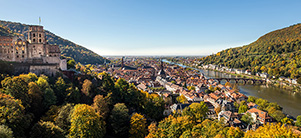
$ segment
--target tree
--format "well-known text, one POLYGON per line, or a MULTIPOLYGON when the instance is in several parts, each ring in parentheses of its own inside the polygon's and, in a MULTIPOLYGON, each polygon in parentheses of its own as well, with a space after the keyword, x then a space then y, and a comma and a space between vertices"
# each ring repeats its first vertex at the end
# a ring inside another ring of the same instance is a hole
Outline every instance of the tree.
POLYGON ((42 104, 43 98, 43 94, 40 90, 38 85, 34 82, 30 82, 28 85, 29 89, 28 90, 28 94, 31 99, 31 103, 30 104, 31 108, 30 109, 34 114, 36 117, 40 117, 42 112, 43 112, 43 106, 41 106, 42 104))
POLYGON ((239 114, 244 113, 248 110, 248 106, 243 104, 244 105, 240 105, 238 112, 239 114))
POLYGON ((300 134, 293 133, 291 128, 284 126, 286 125, 281 125, 281 123, 275 124, 271 123, 267 123, 265 124, 254 131, 250 130, 245 133, 245 137, 247 138, 268 137, 300 137, 300 134))
POLYGON ((107 103, 107 100, 102 96, 104 95, 96 95, 94 98, 92 108, 95 109, 96 113, 97 113, 105 120, 107 118, 109 111, 109 107, 107 103))
POLYGON ((76 104, 80 102, 81 96, 79 89, 76 87, 75 88, 72 86, 66 89, 67 94, 66 97, 65 102, 70 103, 74 103, 76 104))
POLYGON ((300 76, 297 80, 297 83, 300 84, 301 84, 301 78, 300 76))
POLYGON ((111 114, 109 118, 110 125, 112 129, 114 135, 120 136, 124 136, 124 137, 128 136, 129 127, 128 129, 130 117, 128 113, 129 111, 125 104, 123 103, 117 103, 116 105, 115 103, 113 110, 112 108, 111 114))
POLYGON ((38 138, 36 137, 43 138, 65 138, 64 133, 64 131, 59 127, 54 124, 55 123, 49 122, 45 122, 41 121, 37 123, 36 123, 33 127, 31 131, 30 136, 32 138, 38 138))
POLYGON ((45 108, 46 109, 47 109, 52 105, 56 104, 57 102, 57 96, 56 98, 55 94, 51 88, 46 88, 44 91, 44 97, 43 104, 45 108))
POLYGON ((241 121, 242 121, 248 125, 249 128, 249 126, 253 121, 253 119, 250 113, 247 113, 243 115, 241 119, 241 121))
POLYGON ((238 127, 229 127, 228 131, 227 129, 226 137, 229 138, 242 138, 244 136, 244 132, 238 127))
POLYGON ((183 115, 187 115, 192 117, 194 121, 198 122, 202 122, 206 117, 206 113, 208 112, 208 108, 206 104, 203 102, 199 102, 201 103, 193 103, 190 105, 189 106, 189 107, 184 109, 183 111, 183 115))
POLYGON ((74 59, 70 59, 72 60, 68 60, 67 64, 67 68, 70 69, 71 68, 75 68, 76 63, 74 59))
POLYGON ((65 99, 67 94, 66 91, 67 86, 63 78, 61 77, 59 77, 55 83, 54 87, 54 91, 57 98, 58 103, 61 104, 65 101, 63 100, 65 99))
POLYGON ((18 76, 11 78, 12 77, 7 77, 2 81, 1 82, 2 86, 4 89, 6 94, 8 94, 12 96, 17 99, 20 99, 25 108, 31 107, 30 106, 31 100, 28 94, 28 84, 25 80, 24 78, 18 76))
POLYGON ((284 124, 288 124, 293 125, 294 121, 291 119, 287 117, 286 117, 282 119, 281 118, 281 122, 284 124))
POLYGON ((301 127, 301 115, 297 116, 297 117, 295 125, 299 127, 301 127))
POLYGON ((146 124, 146 118, 142 115, 138 113, 134 113, 131 118, 130 123, 130 128, 129 132, 130 134, 130 138, 140 138, 145 137, 147 133, 146 124))
POLYGON ((65 105, 58 110, 58 114, 54 120, 57 125, 58 126, 67 132, 70 128, 71 124, 71 115, 73 111, 74 107, 74 105, 69 103, 65 105))
POLYGON ((24 136, 25 132, 23 131, 29 127, 31 120, 30 116, 25 115, 25 109, 23 105, 22 104, 21 100, 17 99, 15 99, 11 96, 1 93, 0 94, 0 117, 0 121, 2 125, 5 125, 12 129, 15 134, 14 135, 18 137, 19 136, 24 136))
POLYGON ((86 79, 86 81, 85 79, 81 90, 84 95, 86 96, 90 96, 91 94, 92 86, 92 82, 90 80, 86 79))
POLYGON ((13 131, 8 127, 4 125, 0 125, 0 137, 3 138, 13 138, 13 131))
POLYGON ((183 104, 188 102, 188 101, 184 95, 181 95, 176 98, 176 99, 178 102, 183 104))
POLYGON ((101 121, 100 115, 97 114, 91 106, 84 104, 77 104, 74 108, 74 110, 71 116, 71 127, 69 130, 69 136, 72 137, 78 137, 82 138, 91 137, 96 137, 103 138, 106 132, 105 126, 105 123, 102 119, 101 121))

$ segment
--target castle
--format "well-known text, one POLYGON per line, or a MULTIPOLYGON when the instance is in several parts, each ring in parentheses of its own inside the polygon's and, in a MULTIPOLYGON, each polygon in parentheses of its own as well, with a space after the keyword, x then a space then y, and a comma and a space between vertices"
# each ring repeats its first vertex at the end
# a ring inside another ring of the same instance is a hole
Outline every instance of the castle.
POLYGON ((41 74, 41 73, 50 75, 54 75, 58 70, 58 69, 65 70, 67 69, 66 60, 64 59, 60 59, 60 55, 61 57, 59 46, 55 45, 51 45, 47 43, 46 35, 43 26, 33 25, 29 27, 27 34, 28 34, 27 41, 25 37, 13 36, 0 36, 0 60, 13 62, 15 70, 15 74, 25 73, 32 72, 37 74, 41 74))

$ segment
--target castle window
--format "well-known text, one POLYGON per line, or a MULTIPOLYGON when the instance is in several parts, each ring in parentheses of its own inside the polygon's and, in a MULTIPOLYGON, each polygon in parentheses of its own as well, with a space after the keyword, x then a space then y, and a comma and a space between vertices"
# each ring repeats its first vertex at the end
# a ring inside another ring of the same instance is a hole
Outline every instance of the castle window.
POLYGON ((35 42, 35 39, 33 39, 33 42, 35 42))
POLYGON ((16 57, 17 58, 19 58, 18 54, 16 57))
POLYGON ((51 57, 52 57, 52 55, 48 55, 51 57))
POLYGON ((41 34, 39 34, 39 37, 41 37, 41 34))
POLYGON ((26 52, 22 51, 22 55, 23 54, 26 52))
POLYGON ((35 37, 35 33, 33 33, 33 37, 35 37))
POLYGON ((18 54, 18 51, 16 51, 16 54, 18 54))
POLYGON ((39 39, 39 42, 41 42, 41 39, 39 39))
POLYGON ((22 55, 22 58, 24 58, 24 55, 22 55))

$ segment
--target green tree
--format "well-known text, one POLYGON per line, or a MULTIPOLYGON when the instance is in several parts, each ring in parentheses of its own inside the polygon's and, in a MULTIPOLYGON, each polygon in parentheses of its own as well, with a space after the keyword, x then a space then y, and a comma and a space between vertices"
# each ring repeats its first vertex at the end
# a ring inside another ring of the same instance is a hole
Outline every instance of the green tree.
POLYGON ((43 98, 43 94, 40 90, 38 85, 34 82, 30 82, 28 85, 29 89, 28 90, 28 94, 31 99, 30 107, 30 111, 37 117, 40 117, 42 112, 43 112, 43 106, 41 106, 42 104, 43 98))
POLYGON ((129 126, 130 117, 128 113, 129 111, 125 104, 123 103, 117 103, 116 105, 115 103, 113 110, 112 108, 111 114, 109 118, 110 125, 112 129, 114 135, 127 137, 128 136, 129 126))
POLYGON ((246 105, 241 105, 239 108, 238 112, 239 114, 244 113, 248 110, 248 106, 246 105))
POLYGON ((76 63, 74 59, 70 59, 72 60, 68 60, 67 64, 67 68, 70 69, 71 68, 75 68, 76 63))
POLYGON ((299 127, 301 127, 301 115, 297 116, 297 117, 295 125, 299 127))
POLYGON ((146 123, 146 118, 142 115, 138 113, 134 113, 131 118, 130 123, 130 128, 129 132, 130 134, 130 138, 141 138, 145 137, 147 133, 147 128, 146 130, 147 124, 146 126, 147 121, 146 123))
POLYGON ((20 99, 25 108, 31 107, 30 106, 31 100, 28 94, 28 84, 25 80, 24 78, 17 76, 12 78, 10 77, 6 77, 1 83, 3 88, 5 92, 6 93, 12 96, 17 99, 20 99))
POLYGON ((70 86, 70 87, 66 89, 67 94, 66 97, 65 102, 70 103, 75 103, 75 104, 80 102, 81 98, 81 95, 79 90, 76 86, 75 88, 72 86, 70 86))
POLYGON ((208 108, 206 104, 203 102, 199 102, 201 103, 193 103, 190 105, 189 106, 189 107, 184 109, 183 111, 183 115, 187 115, 192 117, 194 121, 198 122, 202 122, 206 117, 206 113, 208 112, 208 108))
POLYGON ((56 98, 55 94, 51 88, 46 88, 44 91, 44 95, 43 93, 44 97, 43 104, 45 108, 46 109, 47 109, 52 105, 56 104, 57 102, 57 96, 56 98))
POLYGON ((13 131, 8 127, 4 125, 0 125, 0 137, 3 138, 13 138, 13 131))
POLYGON ((66 132, 70 129, 71 123, 71 115, 73 111, 74 107, 74 105, 69 103, 68 103, 62 107, 58 110, 58 114, 55 119, 54 118, 56 124, 66 132))
POLYGON ((69 136, 72 137, 78 137, 82 138, 91 137, 96 137, 100 138, 104 137, 104 136, 106 132, 105 125, 105 123, 102 119, 101 121, 100 115, 97 114, 91 106, 84 104, 77 104, 74 108, 74 110, 71 116, 71 127, 69 130, 69 136))
POLYGON ((248 124, 248 128, 249 126, 253 121, 253 119, 250 113, 247 113, 243 115, 241 119, 241 121, 246 122, 244 123, 248 124))
POLYGON ((64 131, 59 127, 54 124, 55 123, 49 122, 45 122, 41 121, 37 123, 33 126, 33 127, 30 133, 30 137, 33 138, 38 138, 36 137, 43 138, 65 138, 64 133, 64 131))
POLYGON ((30 116, 26 115, 25 114, 25 109, 23 105, 22 104, 21 100, 17 99, 15 99, 11 96, 1 93, 0 94, 0 121, 2 125, 5 125, 12 129, 16 137, 23 136, 24 136, 25 132, 25 130, 29 127, 31 120, 30 116))
POLYGON ((63 78, 61 77, 59 77, 55 83, 54 86, 54 91, 57 98, 57 102, 60 104, 61 104, 63 103, 65 99, 67 94, 66 91, 67 86, 63 78))

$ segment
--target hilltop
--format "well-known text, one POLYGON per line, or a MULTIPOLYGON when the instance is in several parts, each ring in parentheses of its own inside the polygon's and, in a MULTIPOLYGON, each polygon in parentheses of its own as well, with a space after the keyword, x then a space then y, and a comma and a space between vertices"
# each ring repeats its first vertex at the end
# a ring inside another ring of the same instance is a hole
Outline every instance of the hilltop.
MULTIPOLYGON (((47 30, 45 30, 46 36, 48 40, 48 43, 51 44, 59 45, 61 52, 62 56, 69 57, 73 58, 76 62, 79 62, 85 64, 101 64, 105 61, 103 57, 88 49, 82 46, 76 44, 70 41, 58 36, 51 32, 47 30)), ((26 37, 28 35, 25 35, 29 25, 25 24, 17 23, 16 22, 2 21, 0 19, 0 36, 6 36, 21 35, 26 37)))
POLYGON ((253 73, 260 72, 266 72, 271 75, 278 77, 283 76, 292 78, 296 78, 300 77, 301 69, 301 24, 297 24, 285 28, 273 31, 264 35, 254 42, 248 45, 240 47, 232 48, 221 51, 216 54, 201 58, 201 64, 211 64, 222 65, 233 68, 250 69, 253 73))

